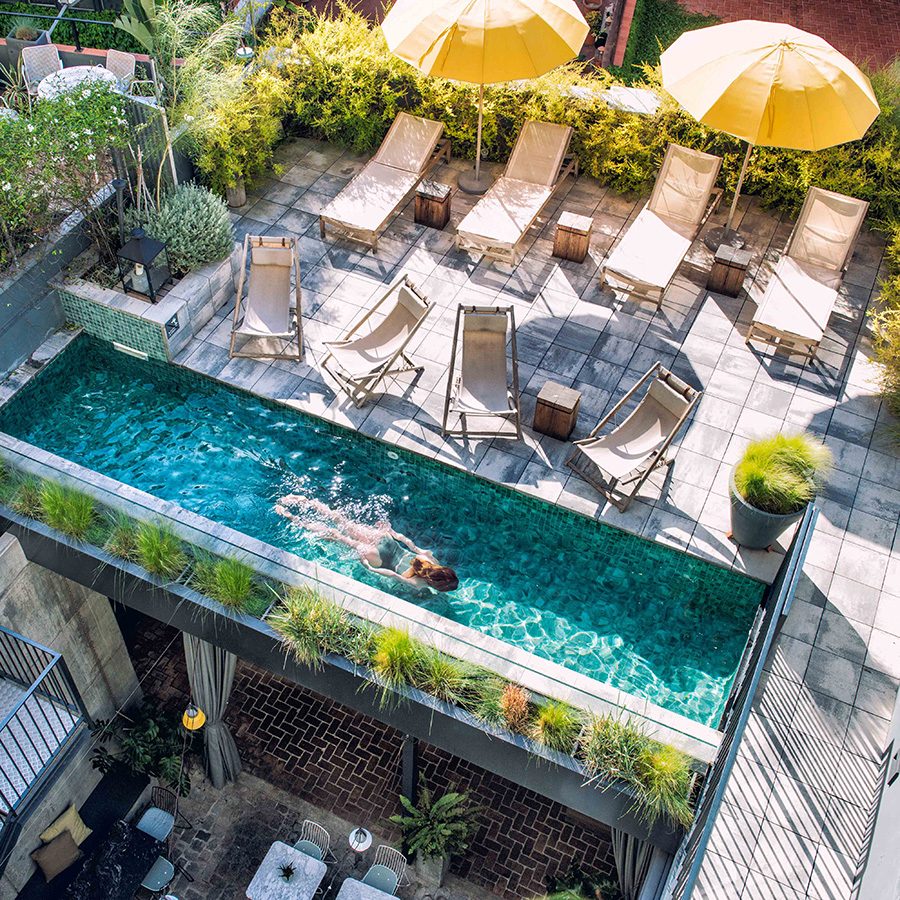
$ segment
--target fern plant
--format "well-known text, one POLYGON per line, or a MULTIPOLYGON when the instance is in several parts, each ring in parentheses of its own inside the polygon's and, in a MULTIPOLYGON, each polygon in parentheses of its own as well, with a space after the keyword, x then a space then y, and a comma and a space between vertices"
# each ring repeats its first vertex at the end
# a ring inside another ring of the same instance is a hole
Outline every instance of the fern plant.
POLYGON ((401 828, 405 848, 410 853, 417 853, 426 858, 438 858, 462 855, 467 850, 478 828, 479 810, 471 804, 466 793, 451 791, 435 799, 422 778, 418 803, 414 804, 405 796, 399 797, 404 813, 391 816, 390 821, 401 828))

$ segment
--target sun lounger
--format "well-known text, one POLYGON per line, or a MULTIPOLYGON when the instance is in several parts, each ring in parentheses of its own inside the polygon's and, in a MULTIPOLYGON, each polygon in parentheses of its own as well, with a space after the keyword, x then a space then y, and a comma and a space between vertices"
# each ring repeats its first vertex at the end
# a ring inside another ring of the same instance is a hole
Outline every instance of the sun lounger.
POLYGON ((528 120, 523 126, 504 173, 464 218, 458 227, 457 248, 481 253, 492 259, 515 264, 518 260, 518 245, 567 175, 577 175, 577 164, 574 158, 566 156, 573 129, 567 126, 528 120))
POLYGON ((405 275, 401 275, 345 334, 342 340, 324 343, 328 352, 321 365, 334 376, 357 407, 363 406, 372 396, 377 387, 387 376, 408 371, 422 371, 424 367, 414 364, 406 353, 406 348, 433 307, 405 275), (365 331, 364 326, 378 312, 384 316, 371 328, 365 331))
POLYGON ((247 236, 244 241, 229 353, 231 357, 268 358, 272 359, 292 357, 302 358, 301 292, 299 262, 295 238, 247 236), (242 299, 245 276, 247 280, 247 296, 242 299), (250 260, 249 277, 247 273, 248 254, 250 260))
POLYGON ((867 202, 814 187, 809 191, 785 252, 779 261, 750 326, 746 342, 759 341, 804 357, 809 360, 814 358, 837 300, 844 273, 868 208, 867 202))
POLYGON ((443 433, 473 436, 491 436, 501 433, 503 425, 510 421, 514 424, 517 437, 522 437, 519 404, 518 366, 513 307, 480 307, 459 305, 457 312, 443 416, 443 433), (469 417, 494 420, 498 428, 473 431, 468 426, 469 417), (461 322, 462 326, 462 357, 458 375, 455 374, 461 322), (454 429, 448 428, 448 420, 451 413, 459 416, 460 426, 454 429), (507 339, 509 335, 512 374, 510 379, 507 370, 507 339))
POLYGON ((575 442, 575 449, 567 461, 568 465, 616 506, 621 511, 625 511, 645 481, 656 468, 669 465, 672 460, 666 457, 666 451, 686 421, 700 394, 657 362, 625 395, 600 422, 587 438, 575 442), (634 409, 619 424, 615 424, 615 417, 649 380, 649 386, 634 409), (608 434, 600 435, 600 431, 611 422, 616 426, 608 434), (621 485, 634 485, 628 493, 621 491, 621 485))
POLYGON ((628 299, 648 300, 660 307, 665 293, 698 234, 721 197, 721 191, 714 188, 722 158, 670 143, 649 200, 600 268, 600 279, 616 291, 625 294, 628 299))
POLYGON ((378 151, 366 165, 350 182, 320 213, 320 235, 325 239, 327 227, 340 235, 362 243, 376 250, 379 236, 392 215, 396 213, 431 167, 440 159, 450 162, 450 142, 441 138, 444 127, 442 123, 399 112, 378 151))

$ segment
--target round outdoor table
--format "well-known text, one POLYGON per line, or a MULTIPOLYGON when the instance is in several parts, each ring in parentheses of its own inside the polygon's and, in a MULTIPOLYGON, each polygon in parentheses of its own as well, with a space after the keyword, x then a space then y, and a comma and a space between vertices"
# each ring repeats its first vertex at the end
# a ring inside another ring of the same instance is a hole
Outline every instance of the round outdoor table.
POLYGON ((118 80, 115 75, 103 66, 73 66, 64 68, 45 77, 38 83, 37 96, 41 99, 54 99, 86 83, 93 82, 104 82, 118 89, 118 80))

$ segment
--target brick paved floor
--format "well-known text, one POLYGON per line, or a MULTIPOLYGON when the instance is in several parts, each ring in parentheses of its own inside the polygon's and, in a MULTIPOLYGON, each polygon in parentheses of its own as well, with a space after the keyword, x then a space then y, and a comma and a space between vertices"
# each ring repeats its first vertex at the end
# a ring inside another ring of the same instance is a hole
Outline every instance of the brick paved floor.
POLYGON ((900 2, 896 0, 796 0, 756 0, 751 5, 744 0, 679 0, 683 6, 694 12, 716 16, 725 21, 752 19, 787 23, 825 38, 836 48, 858 63, 870 63, 876 66, 886 65, 900 54, 900 2))
MULTIPOLYGON (((711 254, 696 242, 658 312, 620 300, 597 284, 598 265, 644 203, 642 198, 614 195, 587 177, 566 183, 526 238, 526 258, 514 269, 455 252, 452 232, 474 201, 456 192, 449 228, 439 233, 413 223, 411 202, 388 227, 377 256, 345 243, 320 240, 315 214, 365 162, 319 141, 288 141, 277 151, 283 174, 250 187, 248 205, 235 213, 237 233, 293 234, 299 236, 306 350, 303 363, 228 360, 229 308, 224 308, 176 360, 185 366, 644 535, 768 579, 779 564, 779 554, 737 549, 728 539, 728 475, 750 438, 775 430, 808 428, 824 437, 836 456, 836 470, 818 503, 822 512, 807 560, 798 600, 773 653, 731 797, 731 818, 724 816, 704 873, 710 898, 797 896, 847 898, 861 844, 859 824, 864 820, 900 675, 900 564, 900 465, 892 436, 894 423, 878 398, 865 310, 875 294, 884 245, 875 233, 861 235, 817 361, 809 365, 747 347, 743 336, 793 223, 745 201, 740 208, 742 230, 754 255, 745 293, 735 300, 704 290, 711 254), (652 477, 626 515, 620 514, 562 465, 570 448, 529 429, 537 392, 547 378, 574 386, 584 393, 576 437, 581 437, 656 358, 705 392, 668 472, 652 477), (456 305, 464 303, 516 305, 525 438, 465 442, 440 436, 440 421, 456 305), (355 411, 320 368, 323 341, 335 338, 382 284, 404 270, 438 306, 411 350, 426 362, 422 376, 399 378, 365 409, 355 411), (551 256, 553 228, 562 209, 594 216, 595 226, 589 259, 583 264, 561 263, 551 256), (725 831, 732 821, 741 821, 739 841, 725 831), (810 770, 811 753, 821 766, 810 770)), ((453 185, 466 160, 437 169, 434 177, 453 185)), ((724 221, 724 209, 709 224, 724 221)))
MULTIPOLYGON (((197 834, 186 833, 179 852, 192 874, 204 883, 179 893, 183 900, 235 896, 231 891, 246 885, 272 841, 293 831, 309 811, 331 818, 333 839, 350 832, 347 823, 362 824, 396 846, 399 836, 387 818, 399 809, 401 733, 255 667, 242 661, 238 666, 227 718, 235 734, 246 772, 276 788, 268 798, 258 784, 240 784, 238 793, 246 792, 259 816, 243 814, 227 788, 220 804, 211 789, 201 790, 196 801, 204 823, 197 834), (283 790, 292 802, 280 799, 283 790)), ((574 860, 591 872, 612 872, 609 832, 570 815, 564 807, 425 744, 420 745, 422 771, 429 785, 440 793, 452 785, 471 792, 473 801, 482 808, 483 825, 465 858, 453 862, 455 897, 474 900, 489 891, 514 900, 542 893, 546 876, 567 871, 574 860)), ((174 630, 148 619, 129 642, 136 672, 142 680, 154 662, 153 675, 142 684, 146 693, 168 707, 182 708, 188 693, 183 650, 174 630)))

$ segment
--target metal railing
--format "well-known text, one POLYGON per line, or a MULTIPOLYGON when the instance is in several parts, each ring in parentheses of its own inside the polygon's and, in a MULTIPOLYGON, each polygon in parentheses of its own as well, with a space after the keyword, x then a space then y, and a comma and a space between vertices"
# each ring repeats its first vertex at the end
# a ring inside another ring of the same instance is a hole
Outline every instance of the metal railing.
POLYGON ((723 718, 722 729, 724 736, 715 761, 708 772, 697 804, 695 820, 674 857, 668 880, 660 896, 662 900, 689 900, 697 881, 747 723, 766 659, 784 617, 790 607, 818 515, 818 509, 810 503, 791 544, 789 550, 758 614, 723 718))
MULTIPOLYGON (((24 12, 20 10, 7 10, 3 8, 4 4, 0 4, 0 22, 4 19, 15 19, 19 18, 51 23, 45 29, 52 41, 53 33, 62 20, 72 29, 75 52, 82 52, 84 48, 81 43, 79 25, 97 25, 112 28, 116 26, 109 20, 90 19, 82 16, 66 15, 76 10, 81 11, 75 4, 64 3, 57 13, 51 14, 24 12)), ((97 11, 102 11, 106 8, 101 0, 92 7, 97 11)), ((50 9, 54 9, 53 5, 37 3, 35 5, 42 6, 46 5, 50 9)), ((6 36, 6 28, 0 36, 6 36)))
POLYGON ((59 758, 71 738, 88 719, 78 691, 60 654, 52 650, 0 626, 0 696, 7 708, 0 723, 0 827, 4 827, 22 808, 29 794, 40 784, 59 758))

